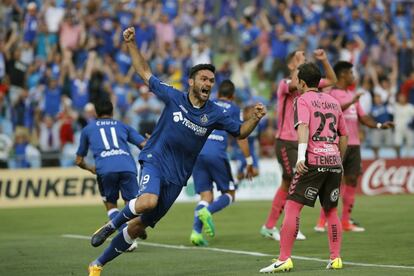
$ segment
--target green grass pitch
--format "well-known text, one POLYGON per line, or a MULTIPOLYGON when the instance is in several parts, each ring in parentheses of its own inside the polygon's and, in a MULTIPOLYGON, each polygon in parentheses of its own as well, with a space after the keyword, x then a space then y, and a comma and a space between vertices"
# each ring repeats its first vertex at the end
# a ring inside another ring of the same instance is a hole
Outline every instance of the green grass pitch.
MULTIPOLYGON (((61 237, 65 234, 88 236, 106 221, 103 205, 91 206, 4 209, 0 209, 0 275, 87 275, 87 264, 101 253, 106 244, 98 248, 91 247, 88 240, 61 237)), ((229 249, 268 254, 273 256, 255 256, 198 249, 181 249, 142 245, 133 253, 127 253, 105 266, 102 275, 260 275, 257 270, 269 264, 272 257, 276 257, 278 253, 278 242, 262 238, 258 232, 268 213, 271 201, 237 202, 229 208, 215 215, 216 237, 209 240, 211 248, 229 249)), ((357 197, 356 206, 353 216, 368 230, 364 233, 344 233, 342 255, 343 261, 363 264, 404 266, 407 268, 369 267, 346 264, 342 271, 325 271, 326 263, 309 260, 294 259, 294 270, 288 275, 414 275, 414 218, 413 211, 414 203, 412 195, 400 195, 396 196, 357 197)), ((189 240, 193 217, 194 203, 177 203, 155 229, 148 229, 149 239, 145 242, 169 245, 183 245, 191 247, 189 240)), ((292 254, 297 256, 328 259, 328 246, 326 233, 314 233, 313 227, 319 213, 319 208, 314 209, 305 207, 302 213, 301 230, 307 237, 307 241, 297 241, 292 254)))

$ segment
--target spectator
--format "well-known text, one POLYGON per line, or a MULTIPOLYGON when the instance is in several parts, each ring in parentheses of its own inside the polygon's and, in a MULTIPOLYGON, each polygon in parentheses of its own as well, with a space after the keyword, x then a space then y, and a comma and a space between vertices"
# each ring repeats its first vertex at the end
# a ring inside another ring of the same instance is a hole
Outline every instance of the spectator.
POLYGON ((401 156, 401 148, 404 144, 405 139, 405 145, 411 149, 414 145, 414 105, 409 103, 405 94, 399 93, 397 98, 397 102, 395 105, 394 122, 395 120, 395 131, 394 136, 395 140, 395 144, 397 152, 397 157, 400 158, 401 156))
POLYGON ((10 151, 12 148, 13 143, 9 135, 5 134, 3 131, 2 125, 0 123, 0 169, 6 169, 9 167, 8 164, 9 155, 10 151))
MULTIPOLYGON (((392 114, 390 108, 389 103, 383 101, 381 95, 377 94, 374 94, 374 100, 372 108, 371 115, 375 121, 382 124, 388 121, 392 121, 392 114)), ((392 129, 384 129, 386 130, 378 129, 372 129, 371 136, 372 137, 371 146, 374 152, 376 160, 378 156, 379 149, 385 146, 393 146, 392 129)))
POLYGON ((13 147, 13 154, 14 158, 11 162, 13 168, 37 168, 41 166, 40 158, 40 154, 39 150, 32 145, 29 141, 29 133, 28 129, 21 127, 17 127, 15 130, 15 135, 13 147))
POLYGON ((60 161, 59 163, 61 145, 60 134, 60 124, 55 121, 52 116, 46 115, 43 119, 39 126, 39 147, 41 152, 42 162, 42 167, 55 167, 60 166, 60 161))

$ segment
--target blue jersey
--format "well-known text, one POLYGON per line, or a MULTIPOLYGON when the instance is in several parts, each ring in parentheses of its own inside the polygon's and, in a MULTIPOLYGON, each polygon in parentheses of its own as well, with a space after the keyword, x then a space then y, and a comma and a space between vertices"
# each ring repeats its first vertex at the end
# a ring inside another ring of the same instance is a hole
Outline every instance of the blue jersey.
POLYGON ((119 121, 107 118, 109 119, 98 119, 91 122, 82 130, 79 147, 77 153, 78 156, 86 156, 89 147, 93 153, 95 160, 96 171, 98 175, 117 172, 132 172, 136 174, 137 170, 135 162, 132 156, 127 141, 137 146, 145 140, 138 132, 131 127, 119 121))
POLYGON ((189 100, 188 93, 184 93, 158 80, 155 76, 151 76, 149 82, 150 90, 156 94, 166 105, 152 135, 139 155, 139 160, 149 162, 158 167, 159 171, 166 182, 178 185, 185 185, 192 172, 196 159, 208 137, 214 129, 225 130, 235 136, 239 136, 241 123, 232 119, 227 111, 213 102, 208 100, 203 107, 199 108, 193 107, 189 100))
MULTIPOLYGON (((207 141, 204 146, 200 154, 200 155, 217 158, 215 157, 227 158, 227 154, 228 136, 227 132, 222 130, 214 130, 209 136, 207 141)), ((213 101, 219 106, 225 109, 231 118, 236 121, 240 123, 242 122, 241 117, 241 113, 240 108, 230 101, 222 100, 217 99, 213 101)))

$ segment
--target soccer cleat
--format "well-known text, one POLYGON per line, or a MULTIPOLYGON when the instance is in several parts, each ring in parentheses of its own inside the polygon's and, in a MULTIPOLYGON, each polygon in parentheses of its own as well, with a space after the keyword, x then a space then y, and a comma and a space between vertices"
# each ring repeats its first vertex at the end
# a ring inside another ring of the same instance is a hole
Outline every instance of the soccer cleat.
POLYGON ((354 224, 350 221, 344 222, 343 220, 342 225, 343 231, 358 232, 364 232, 365 230, 366 229, 362 227, 355 224, 354 224))
POLYGON ((130 247, 125 251, 127 252, 133 252, 138 246, 137 240, 134 240, 130 247))
POLYGON ((280 235, 278 229, 275 227, 274 227, 270 229, 263 225, 260 230, 260 233, 263 237, 273 239, 279 241, 280 239, 280 235))
POLYGON ((215 227, 213 222, 212 215, 208 209, 206 208, 208 207, 204 207, 198 211, 198 217, 201 221, 203 224, 205 231, 210 237, 214 237, 215 235, 215 227))
POLYGON ((323 219, 319 219, 318 223, 317 224, 314 228, 314 231, 317 232, 325 232, 326 230, 326 221, 323 219))
POLYGON ((306 240, 306 236, 299 230, 297 236, 296 235, 296 240, 306 240))
POLYGON ((327 266, 326 269, 342 269, 343 266, 341 258, 335 258, 334 260, 330 260, 330 261, 327 266))
POLYGON ((89 275, 90 276, 100 276, 101 274, 102 268, 103 270, 102 266, 96 265, 96 264, 94 265, 89 265, 88 269, 89 275))
POLYGON ((197 232, 194 229, 191 234, 190 239, 191 243, 196 246, 208 246, 208 243, 204 238, 202 234, 197 232))
POLYGON ((283 261, 281 261, 277 259, 272 260, 273 262, 272 264, 260 270, 260 273, 270 273, 285 272, 289 272, 293 267, 293 263, 290 257, 287 260, 283 261))
POLYGON ((107 223, 96 231, 93 235, 91 239, 91 245, 95 247, 97 247, 104 243, 107 238, 114 233, 116 229, 112 227, 113 226, 109 223, 107 223))

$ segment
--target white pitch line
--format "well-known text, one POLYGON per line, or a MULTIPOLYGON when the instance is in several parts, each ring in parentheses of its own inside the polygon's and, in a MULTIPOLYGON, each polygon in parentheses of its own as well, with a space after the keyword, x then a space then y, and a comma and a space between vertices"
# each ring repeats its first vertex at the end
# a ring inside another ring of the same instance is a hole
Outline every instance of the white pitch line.
MULTIPOLYGON (((254 256, 263 257, 273 257, 274 255, 264 253, 247 251, 237 250, 224 249, 209 247, 193 247, 181 245, 172 245, 139 241, 139 245, 149 246, 153 247, 174 249, 183 250, 203 250, 219 252, 235 254, 254 256)), ((367 267, 386 268, 409 269, 414 269, 414 267, 410 266, 391 265, 377 264, 360 263, 350 262, 342 262, 345 264, 349 265, 367 267)), ((300 256, 292 256, 293 259, 303 260, 310 261, 326 263, 328 262, 328 260, 316 258, 300 256)), ((68 238, 77 239, 90 240, 89 236, 69 234, 65 234, 61 237, 68 238)), ((111 237, 106 240, 111 241, 111 237)))

